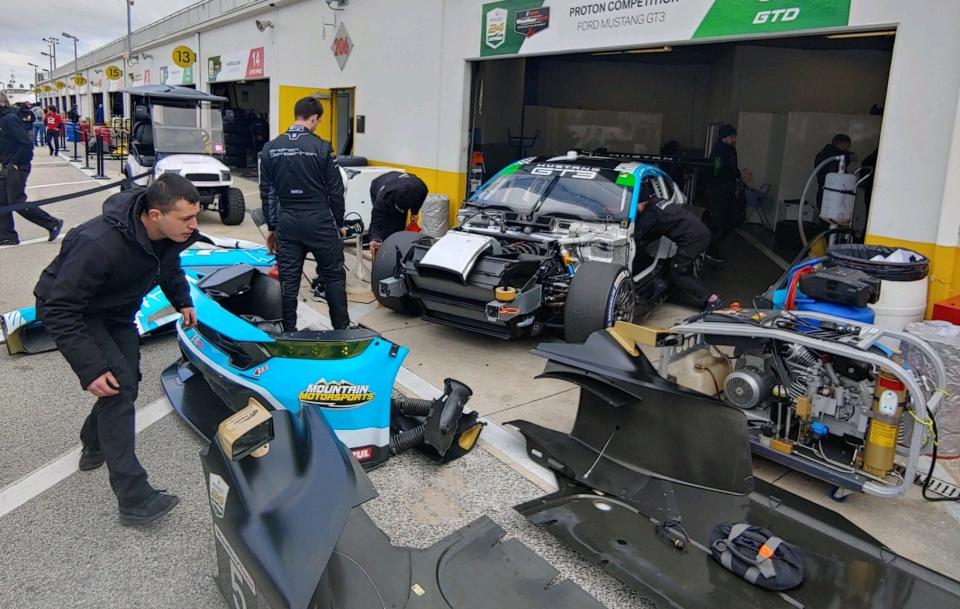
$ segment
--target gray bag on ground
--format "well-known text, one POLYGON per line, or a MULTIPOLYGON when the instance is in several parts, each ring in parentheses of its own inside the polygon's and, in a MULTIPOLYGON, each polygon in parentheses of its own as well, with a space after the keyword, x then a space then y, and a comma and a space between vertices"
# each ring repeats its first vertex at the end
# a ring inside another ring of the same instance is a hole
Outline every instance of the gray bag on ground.
POLYGON ((733 524, 723 523, 716 526, 711 533, 711 555, 725 568, 752 584, 765 589, 778 591, 791 589, 801 584, 804 577, 804 566, 802 557, 795 548, 765 529, 744 523, 733 524))

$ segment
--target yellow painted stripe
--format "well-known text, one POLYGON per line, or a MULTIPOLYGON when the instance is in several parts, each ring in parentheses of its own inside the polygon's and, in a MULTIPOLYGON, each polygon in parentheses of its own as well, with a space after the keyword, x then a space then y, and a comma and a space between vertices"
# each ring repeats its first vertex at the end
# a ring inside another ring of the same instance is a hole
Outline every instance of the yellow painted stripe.
POLYGON ((457 214, 463 202, 467 183, 467 174, 463 172, 455 172, 408 165, 386 161, 368 159, 369 164, 375 166, 385 166, 394 167, 415 175, 424 181, 430 193, 447 195, 450 201, 449 208, 449 222, 451 226, 455 225, 457 214))
POLYGON ((898 239, 877 235, 867 235, 865 243, 907 249, 915 251, 927 257, 930 261, 930 267, 929 286, 927 304, 927 318, 931 315, 934 304, 960 293, 960 251, 960 247, 898 239))

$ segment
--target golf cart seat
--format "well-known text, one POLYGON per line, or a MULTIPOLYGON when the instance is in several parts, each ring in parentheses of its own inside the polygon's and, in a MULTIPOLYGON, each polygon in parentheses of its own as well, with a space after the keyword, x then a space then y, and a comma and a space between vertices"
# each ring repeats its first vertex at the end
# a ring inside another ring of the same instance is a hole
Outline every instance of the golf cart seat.
POLYGON ((131 143, 130 150, 136 157, 140 165, 144 167, 152 167, 156 159, 153 137, 152 123, 147 113, 146 109, 142 106, 138 106, 135 113, 136 122, 131 133, 131 143))

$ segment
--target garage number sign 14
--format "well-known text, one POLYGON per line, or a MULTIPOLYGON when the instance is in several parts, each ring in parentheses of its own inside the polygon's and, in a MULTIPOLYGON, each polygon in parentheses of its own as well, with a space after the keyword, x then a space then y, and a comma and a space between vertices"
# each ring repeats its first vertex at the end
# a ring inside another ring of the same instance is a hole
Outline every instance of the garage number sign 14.
POLYGON ((173 49, 172 56, 173 61, 179 68, 186 68, 191 66, 195 63, 197 58, 195 52, 187 46, 181 45, 173 49))

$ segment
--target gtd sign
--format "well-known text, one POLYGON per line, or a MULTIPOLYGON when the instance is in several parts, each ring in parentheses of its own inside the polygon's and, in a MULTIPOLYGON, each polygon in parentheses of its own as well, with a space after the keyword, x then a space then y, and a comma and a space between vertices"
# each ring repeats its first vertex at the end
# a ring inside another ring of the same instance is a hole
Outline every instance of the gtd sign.
POLYGON ((793 8, 780 9, 765 11, 761 11, 757 13, 752 24, 759 24, 783 22, 795 21, 800 16, 800 7, 793 8))

